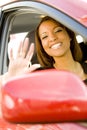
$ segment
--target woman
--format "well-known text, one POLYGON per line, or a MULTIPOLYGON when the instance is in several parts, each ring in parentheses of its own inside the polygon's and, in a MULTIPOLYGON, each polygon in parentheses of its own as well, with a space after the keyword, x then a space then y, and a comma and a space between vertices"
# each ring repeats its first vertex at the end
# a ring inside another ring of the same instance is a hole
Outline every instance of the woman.
POLYGON ((87 82, 87 68, 87 64, 85 63, 86 64, 84 68, 82 62, 82 52, 78 43, 77 42, 76 38, 75 33, 70 30, 63 25, 58 22, 50 17, 48 16, 44 17, 37 28, 36 33, 36 46, 38 59, 42 67, 47 68, 54 68, 58 70, 66 70, 74 73, 80 77, 84 82, 87 82))

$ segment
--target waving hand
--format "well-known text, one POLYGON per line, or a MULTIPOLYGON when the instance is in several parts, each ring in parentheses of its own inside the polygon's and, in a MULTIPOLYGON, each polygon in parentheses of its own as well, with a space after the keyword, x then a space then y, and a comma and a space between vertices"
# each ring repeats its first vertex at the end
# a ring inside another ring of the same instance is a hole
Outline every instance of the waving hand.
POLYGON ((8 71, 9 75, 13 77, 14 76, 18 75, 25 74, 29 73, 40 67, 40 65, 38 64, 31 65, 31 61, 34 51, 34 43, 31 44, 29 48, 29 40, 27 37, 24 42, 20 43, 20 46, 19 46, 16 58, 13 57, 13 51, 11 48, 10 53, 9 60, 10 60, 9 64, 9 68, 8 71))

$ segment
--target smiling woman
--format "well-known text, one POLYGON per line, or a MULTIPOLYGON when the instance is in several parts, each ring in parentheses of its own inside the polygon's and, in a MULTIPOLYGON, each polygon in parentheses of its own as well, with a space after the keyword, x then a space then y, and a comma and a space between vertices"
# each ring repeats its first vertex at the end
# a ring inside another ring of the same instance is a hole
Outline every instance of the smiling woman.
POLYGON ((58 70, 66 70, 71 72, 77 75, 83 80, 85 81, 87 79, 87 75, 85 71, 84 73, 85 68, 83 68, 81 64, 82 60, 82 52, 80 47, 78 43, 77 42, 76 37, 74 32, 67 28, 63 25, 59 23, 59 22, 48 16, 47 16, 45 17, 44 17, 37 28, 36 33, 36 43, 37 53, 38 59, 42 67, 47 68, 54 68, 58 70))

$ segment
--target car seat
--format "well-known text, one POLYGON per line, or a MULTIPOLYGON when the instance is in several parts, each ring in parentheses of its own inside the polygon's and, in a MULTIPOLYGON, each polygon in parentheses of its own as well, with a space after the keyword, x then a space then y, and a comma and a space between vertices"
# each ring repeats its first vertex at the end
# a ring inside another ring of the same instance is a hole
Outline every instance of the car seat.
POLYGON ((80 45, 83 55, 83 61, 86 61, 87 59, 87 44, 83 42, 82 42, 78 45, 80 45))

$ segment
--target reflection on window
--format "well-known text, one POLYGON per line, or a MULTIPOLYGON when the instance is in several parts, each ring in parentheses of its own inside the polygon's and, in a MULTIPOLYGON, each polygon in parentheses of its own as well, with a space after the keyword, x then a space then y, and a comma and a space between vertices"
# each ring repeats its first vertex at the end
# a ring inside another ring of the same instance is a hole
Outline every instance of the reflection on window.
POLYGON ((81 35, 77 35, 76 37, 78 42, 79 43, 83 42, 83 37, 81 35))

